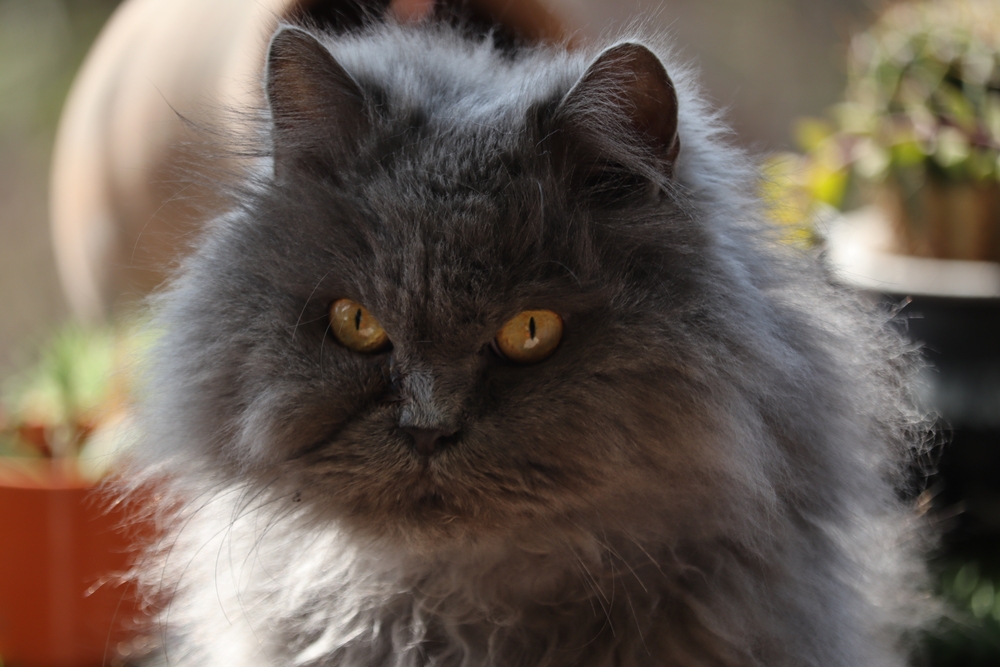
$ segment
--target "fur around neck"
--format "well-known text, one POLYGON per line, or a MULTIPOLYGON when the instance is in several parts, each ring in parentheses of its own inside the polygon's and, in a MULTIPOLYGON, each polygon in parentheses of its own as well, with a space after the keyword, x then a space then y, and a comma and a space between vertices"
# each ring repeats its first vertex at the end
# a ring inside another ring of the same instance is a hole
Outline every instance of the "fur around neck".
MULTIPOLYGON (((875 580, 867 592, 844 583, 855 575, 853 562, 819 563, 824 546, 805 546, 801 526, 772 526, 767 544, 741 545, 723 537, 694 544, 654 544, 620 532, 595 535, 573 528, 526 540, 460 545, 437 554, 416 554, 340 531, 334 526, 307 526, 310 520, 271 503, 231 502, 242 495, 231 489, 202 507, 173 538, 170 559, 186 552, 181 585, 163 617, 185 640, 168 643, 167 660, 173 665, 259 665, 441 667, 536 665, 559 667, 753 665, 895 666, 895 634, 884 631, 895 610, 870 606, 873 600, 845 599, 867 595, 884 600, 875 580), (868 607, 869 615, 859 617, 857 609, 868 607), (802 570, 789 572, 789 561, 802 570), (791 560, 789 551, 802 550, 791 560)), ((177 572, 179 560, 162 568, 145 566, 149 575, 177 572)), ((826 526, 812 526, 815 540, 829 539, 826 526)))

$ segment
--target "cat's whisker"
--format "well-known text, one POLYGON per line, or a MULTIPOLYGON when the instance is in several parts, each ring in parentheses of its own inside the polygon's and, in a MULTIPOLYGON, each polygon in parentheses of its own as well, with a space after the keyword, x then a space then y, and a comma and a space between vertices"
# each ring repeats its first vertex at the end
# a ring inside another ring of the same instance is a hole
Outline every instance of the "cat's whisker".
POLYGON ((321 340, 319 352, 319 367, 321 372, 325 371, 324 370, 323 362, 324 356, 323 358, 324 353, 326 340, 330 336, 332 324, 328 322, 328 323, 321 340))
MULTIPOLYGON (((239 572, 235 565, 233 554, 233 532, 239 521, 245 518, 250 507, 278 479, 275 477, 258 488, 254 485, 245 485, 240 489, 221 537, 216 554, 215 565, 215 573, 216 593, 219 604, 227 621, 231 622, 219 587, 219 572, 223 557, 223 550, 227 552, 228 567, 223 568, 228 575, 236 600, 241 612, 246 616, 246 610, 240 590, 239 572)), ((260 644, 252 623, 247 623, 251 633, 260 644)), ((254 509, 254 514, 262 508, 258 507, 254 509)))
POLYGON ((303 305, 295 324, 292 328, 291 339, 293 340, 304 315, 312 299, 316 292, 326 279, 332 274, 335 269, 331 268, 317 281, 303 305))
POLYGON ((575 272, 571 268, 567 266, 563 263, 556 260, 549 260, 547 263, 556 265, 565 270, 568 275, 576 282, 578 286, 583 286, 583 282, 575 272))
POLYGON ((612 622, 611 620, 609 607, 606 605, 607 599, 594 577, 580 557, 574 551, 574 556, 576 560, 577 567, 583 576, 582 581, 587 588, 589 588, 592 594, 587 597, 595 614, 597 609, 592 607, 595 599, 605 618, 605 624, 595 635, 591 642, 597 639, 604 627, 611 627, 612 622))
MULTIPOLYGON (((622 588, 625 598, 634 620, 638 636, 643 648, 648 656, 652 655, 647 646, 645 640, 644 631, 641 625, 626 584, 623 582, 622 588)), ((609 548, 609 565, 612 569, 613 576, 612 583, 613 587, 618 576, 613 563, 613 558, 617 557, 631 570, 633 569, 626 564, 624 560, 609 548)), ((635 575, 634 569, 631 574, 635 575)), ((640 580, 640 586, 643 586, 640 580)))
MULTIPOLYGON (((294 510, 294 507, 287 510, 285 515, 269 514, 268 522, 265 526, 263 531, 256 531, 256 521, 260 514, 272 504, 276 504, 293 496, 293 494, 286 494, 288 495, 274 497, 266 502, 258 505, 253 508, 254 519, 255 523, 254 528, 254 542, 252 548, 248 552, 241 567, 244 567, 255 551, 259 547, 270 528, 294 510)), ((250 503, 268 490, 278 479, 278 477, 274 477, 256 493, 252 499, 248 502, 247 509, 250 503)), ((231 524, 235 524, 239 519, 246 516, 245 511, 241 511, 239 515, 232 519, 231 524)))
POLYGON ((651 565, 657 570, 665 581, 671 581, 660 565, 633 535, 628 530, 623 530, 623 535, 635 545, 646 558, 651 565))
POLYGON ((136 267, 135 260, 135 256, 141 240, 146 230, 152 222, 156 220, 161 211, 170 204, 182 200, 181 195, 195 185, 194 183, 189 183, 171 196, 166 198, 153 212, 146 220, 136 237, 130 256, 128 266, 131 267, 136 267))

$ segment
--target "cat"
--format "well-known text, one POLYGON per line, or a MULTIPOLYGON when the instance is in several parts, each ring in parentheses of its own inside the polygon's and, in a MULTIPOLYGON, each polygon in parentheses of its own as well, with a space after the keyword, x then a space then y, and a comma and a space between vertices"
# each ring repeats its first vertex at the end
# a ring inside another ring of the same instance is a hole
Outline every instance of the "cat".
POLYGON ((157 334, 143 408, 144 444, 135 457, 134 479, 153 479, 170 501, 161 540, 143 560, 137 576, 151 599, 161 601, 166 663, 179 666, 607 667, 740 665, 902 666, 926 597, 917 518, 899 496, 924 426, 908 400, 915 354, 868 305, 830 282, 819 255, 779 243, 756 198, 757 171, 698 91, 692 70, 676 63, 662 41, 632 34, 594 48, 504 48, 446 25, 387 23, 340 35, 285 24, 271 37, 266 66, 266 156, 154 304, 157 334))

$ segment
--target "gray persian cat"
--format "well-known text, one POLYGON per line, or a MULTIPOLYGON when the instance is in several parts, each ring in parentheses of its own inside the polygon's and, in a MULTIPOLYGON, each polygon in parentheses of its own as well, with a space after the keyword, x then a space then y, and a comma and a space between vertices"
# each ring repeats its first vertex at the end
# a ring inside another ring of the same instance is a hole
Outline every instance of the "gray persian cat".
POLYGON ((622 40, 594 50, 506 49, 448 27, 382 25, 341 37, 285 26, 272 37, 267 64, 268 154, 226 215, 215 223, 157 304, 160 336, 146 404, 144 471, 176 494, 163 540, 145 560, 140 580, 163 605, 167 660, 175 666, 499 667, 901 666, 921 599, 922 571, 910 545, 915 521, 897 495, 919 425, 907 406, 909 353, 876 316, 827 281, 817 259, 775 242, 754 197, 756 173, 698 94, 690 74, 648 39, 622 40))

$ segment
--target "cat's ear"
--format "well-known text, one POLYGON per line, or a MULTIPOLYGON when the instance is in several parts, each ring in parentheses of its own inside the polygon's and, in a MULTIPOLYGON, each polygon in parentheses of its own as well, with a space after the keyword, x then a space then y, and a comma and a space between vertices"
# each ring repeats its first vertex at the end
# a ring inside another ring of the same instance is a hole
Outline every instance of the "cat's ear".
POLYGON ((296 165, 320 160, 333 165, 355 150, 358 138, 368 126, 363 93, 357 83, 322 44, 311 34, 299 28, 283 27, 273 36, 268 50, 265 87, 273 122, 275 173, 279 175, 296 165))
POLYGON ((643 176, 660 175, 672 178, 681 143, 678 137, 678 101, 674 86, 659 58, 646 47, 635 43, 623 43, 607 49, 601 53, 561 101, 555 113, 556 123, 569 141, 584 149, 593 159, 606 165, 609 159, 615 163, 612 169, 636 172, 643 176))

